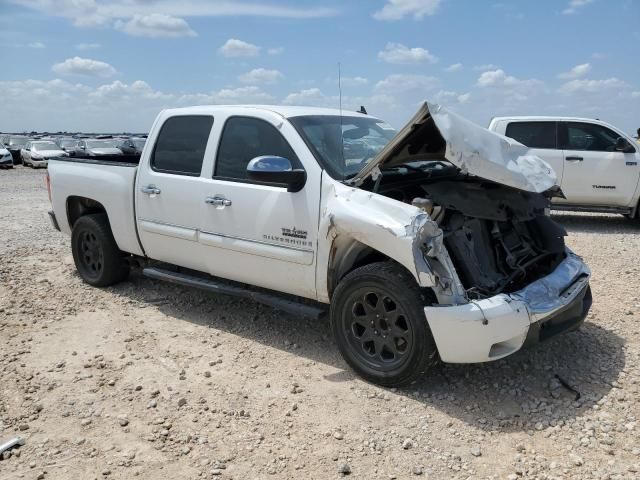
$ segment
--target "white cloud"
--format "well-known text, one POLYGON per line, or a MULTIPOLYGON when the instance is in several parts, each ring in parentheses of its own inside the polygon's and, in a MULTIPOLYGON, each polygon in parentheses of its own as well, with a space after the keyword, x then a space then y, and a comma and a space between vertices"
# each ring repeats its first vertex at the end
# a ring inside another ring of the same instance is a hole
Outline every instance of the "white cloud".
POLYGON ((633 91, 631 94, 632 98, 640 98, 640 91, 633 91))
POLYGON ((41 42, 37 41, 36 42, 32 42, 28 44, 27 43, 27 47, 35 49, 42 49, 46 48, 45 44, 41 42))
POLYGON ((190 0, 186 1, 172 0, 107 0, 103 1, 91 0, 10 0, 14 3, 49 14, 70 19, 74 25, 81 27, 114 26, 116 20, 127 22, 136 16, 144 17, 156 14, 172 17, 231 17, 248 16, 282 18, 295 18, 308 19, 333 16, 339 13, 336 8, 276 4, 242 0, 190 0))
POLYGON ((273 69, 256 68, 246 73, 239 76, 238 79, 243 83, 256 85, 261 84, 272 84, 277 82, 283 79, 284 77, 280 71, 273 69))
POLYGON ((275 48, 270 48, 267 50, 267 54, 270 55, 278 55, 283 53, 284 52, 284 48, 282 47, 273 47, 275 48))
POLYGON ((297 105, 320 106, 327 106, 329 99, 324 95, 320 89, 313 87, 315 88, 304 89, 298 92, 290 93, 283 101, 284 104, 289 105, 297 105))
POLYGON ((467 93, 459 95, 457 98, 458 102, 462 104, 465 103, 467 103, 471 97, 471 93, 467 92, 467 93))
POLYGON ((224 103, 239 103, 243 104, 248 103, 268 103, 273 101, 274 99, 271 95, 261 90, 255 86, 249 86, 247 87, 241 87, 233 89, 223 89, 216 92, 213 95, 217 102, 224 103))
POLYGON ((378 58, 388 63, 395 64, 404 64, 435 63, 439 60, 427 50, 419 47, 410 48, 402 44, 389 42, 386 46, 384 50, 378 53, 378 58))
POLYGON ((471 93, 460 94, 456 92, 452 91, 441 90, 432 97, 437 101, 445 105, 460 104, 466 103, 471 98, 471 93))
POLYGON ((369 80, 366 78, 358 76, 354 77, 343 77, 341 80, 342 86, 347 88, 354 87, 361 87, 369 84, 369 80))
POLYGON ((87 95, 92 100, 124 101, 128 102, 130 100, 136 99, 169 101, 175 97, 173 95, 153 90, 146 82, 139 80, 130 84, 126 84, 117 80, 109 84, 101 85, 87 95))
POLYGON ((619 90, 628 88, 629 86, 626 82, 614 77, 601 80, 579 79, 572 80, 562 85, 559 90, 562 93, 570 94, 581 93, 597 93, 613 89, 619 90))
POLYGON ((248 57, 257 56, 260 51, 260 47, 250 43, 237 39, 232 38, 227 40, 223 46, 218 49, 219 53, 226 57, 248 57))
POLYGON ((578 12, 578 10, 593 2, 593 0, 570 0, 568 6, 564 9, 562 13, 566 15, 572 15, 578 12))
POLYGON ((482 71, 495 70, 500 68, 499 66, 492 64, 484 64, 480 65, 473 66, 473 70, 478 71, 482 71))
POLYGON ((463 69, 463 65, 460 63, 456 63, 451 65, 444 70, 447 72, 457 72, 462 70, 463 69))
POLYGON ((387 0, 387 4, 381 10, 374 12, 373 17, 378 20, 389 20, 387 21, 399 20, 405 17, 412 17, 416 20, 420 20, 426 16, 430 16, 435 14, 440 4, 440 0, 387 0))
POLYGON ((192 37, 198 35, 190 27, 184 19, 162 14, 154 13, 147 15, 136 15, 127 21, 117 20, 114 25, 116 29, 133 36, 156 38, 163 38, 192 37))
POLYGON ((101 48, 101 45, 97 43, 80 43, 75 46, 75 48, 82 51, 98 49, 101 48))
POLYGON ((402 93, 415 91, 424 92, 428 91, 436 87, 439 83, 438 79, 431 76, 408 74, 393 74, 388 76, 384 79, 376 83, 375 88, 378 92, 395 93, 402 93))
POLYGON ((64 62, 54 64, 52 67, 52 71, 60 75, 77 75, 101 77, 109 77, 115 75, 117 72, 115 68, 109 64, 104 62, 91 59, 84 58, 76 57, 66 59, 64 62))
POLYGON ((589 73, 591 70, 591 66, 589 63, 577 65, 567 72, 562 73, 558 75, 558 78, 563 79, 574 79, 582 77, 589 73))
POLYGON ((504 87, 531 86, 540 83, 538 80, 532 79, 522 80, 506 74, 502 69, 497 69, 484 72, 481 74, 476 83, 480 88, 504 87))

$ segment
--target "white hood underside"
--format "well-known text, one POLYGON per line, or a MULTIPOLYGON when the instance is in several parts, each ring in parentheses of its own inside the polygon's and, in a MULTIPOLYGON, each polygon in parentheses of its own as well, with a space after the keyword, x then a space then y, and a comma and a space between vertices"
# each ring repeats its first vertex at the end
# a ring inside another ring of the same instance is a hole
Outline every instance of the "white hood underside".
POLYGON ((555 186, 557 181, 556 174, 549 164, 537 156, 531 153, 529 148, 514 140, 490 131, 471 122, 439 105, 425 102, 414 116, 376 157, 370 162, 352 179, 352 183, 359 185, 370 175, 374 175, 386 165, 391 166, 390 159, 395 152, 402 148, 413 131, 430 117, 447 145, 443 157, 464 172, 488 180, 522 190, 541 193, 555 186))

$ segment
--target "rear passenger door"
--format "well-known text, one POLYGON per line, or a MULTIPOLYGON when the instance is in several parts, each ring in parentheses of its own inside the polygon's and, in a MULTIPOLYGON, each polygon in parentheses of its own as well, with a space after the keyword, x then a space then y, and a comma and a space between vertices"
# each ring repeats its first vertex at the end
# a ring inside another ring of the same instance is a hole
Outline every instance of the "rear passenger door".
POLYGON ((201 177, 203 161, 209 147, 209 140, 214 118, 210 115, 185 115, 166 118, 160 129, 150 154, 143 159, 138 170, 136 185, 136 214, 140 239, 146 255, 154 259, 197 270, 206 271, 206 264, 201 246, 198 242, 198 228, 202 211, 202 199, 206 191, 206 179, 201 177))
POLYGON ((206 193, 199 199, 204 207, 200 225, 200 242, 208 248, 206 258, 209 274, 310 298, 316 298, 315 267, 320 195, 320 168, 308 149, 291 124, 280 116, 266 112, 257 112, 252 116, 230 116, 220 126, 219 141, 212 178, 207 181, 206 193), (306 185, 299 192, 287 192, 287 187, 250 181, 247 177, 246 168, 252 158, 271 155, 287 158, 294 168, 303 168, 307 174, 306 185))
POLYGON ((557 184, 561 185, 564 173, 564 162, 563 154, 558 145, 558 123, 554 121, 518 121, 509 123, 506 128, 505 135, 518 141, 531 149, 531 152, 546 161, 555 171, 557 178, 557 184))
POLYGON ((570 204, 602 206, 630 206, 637 184, 640 171, 636 155, 637 146, 628 145, 635 151, 627 153, 616 151, 616 143, 620 135, 603 125, 584 122, 561 122, 560 136, 562 149, 564 149, 565 173, 561 187, 570 204))

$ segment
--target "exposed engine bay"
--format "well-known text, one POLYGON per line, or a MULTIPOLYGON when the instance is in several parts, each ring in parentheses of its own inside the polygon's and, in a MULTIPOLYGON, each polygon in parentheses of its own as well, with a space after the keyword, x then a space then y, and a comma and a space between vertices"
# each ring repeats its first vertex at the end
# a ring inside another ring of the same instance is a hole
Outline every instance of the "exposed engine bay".
POLYGON ((374 180, 367 181, 362 188, 424 209, 443 231, 445 244, 469 299, 479 299, 515 291, 552 272, 565 257, 564 229, 548 217, 551 192, 538 193, 521 190, 465 174, 445 160, 427 160, 408 163, 387 168, 374 180))

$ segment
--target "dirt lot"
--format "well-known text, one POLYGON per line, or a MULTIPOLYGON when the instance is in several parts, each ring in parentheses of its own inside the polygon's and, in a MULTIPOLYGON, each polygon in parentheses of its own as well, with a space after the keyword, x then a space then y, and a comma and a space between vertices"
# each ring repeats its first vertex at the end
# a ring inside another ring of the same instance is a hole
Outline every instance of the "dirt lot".
POLYGON ((0 462, 0 478, 54 479, 275 478, 446 478, 572 478, 577 479, 640 478, 640 263, 640 226, 617 216, 563 215, 555 217, 570 230, 569 243, 593 268, 594 305, 585 327, 502 361, 484 365, 440 366, 424 381, 406 390, 383 389, 363 382, 347 369, 331 340, 327 324, 288 316, 258 304, 151 281, 135 274, 124 284, 102 290, 83 285, 74 270, 68 239, 50 228, 45 214, 49 206, 41 172, 20 167, 0 173, 0 442, 20 434, 27 444, 0 462), (557 375, 580 394, 580 398, 558 380, 557 375))

